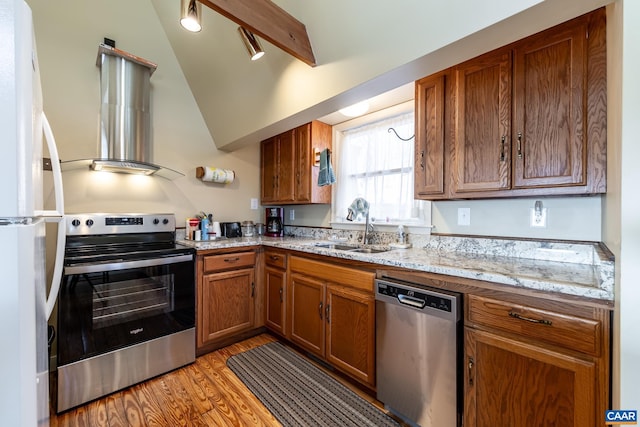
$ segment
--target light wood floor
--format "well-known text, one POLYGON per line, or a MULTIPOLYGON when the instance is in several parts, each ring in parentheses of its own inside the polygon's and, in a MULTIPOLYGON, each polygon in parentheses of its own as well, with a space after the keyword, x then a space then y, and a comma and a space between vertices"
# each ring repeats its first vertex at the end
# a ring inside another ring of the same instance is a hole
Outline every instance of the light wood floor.
MULTIPOLYGON (((263 334, 199 357, 195 363, 97 400, 58 415, 51 413, 50 427, 85 426, 89 427, 162 426, 276 426, 280 425, 262 404, 244 385, 226 365, 226 360, 233 355, 275 340, 271 335, 263 334)), ((338 378, 362 397, 380 407, 380 403, 356 387, 338 378)))

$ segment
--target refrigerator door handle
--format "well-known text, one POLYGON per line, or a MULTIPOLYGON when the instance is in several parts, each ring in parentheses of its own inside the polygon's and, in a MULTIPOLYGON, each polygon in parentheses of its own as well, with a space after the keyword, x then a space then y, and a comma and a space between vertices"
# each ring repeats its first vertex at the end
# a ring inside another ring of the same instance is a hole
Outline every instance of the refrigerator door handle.
POLYGON ((59 158, 55 141, 52 130, 46 115, 42 112, 43 131, 51 159, 54 186, 55 206, 55 211, 48 210, 38 211, 35 214, 42 217, 48 222, 57 222, 58 224, 55 260, 53 275, 49 294, 46 301, 46 318, 49 319, 53 311, 57 298, 62 277, 64 253, 66 238, 66 221, 64 215, 64 201, 61 170, 59 158))
POLYGON ((60 163, 54 136, 48 120, 44 112, 42 112, 42 117, 43 131, 51 159, 54 186, 55 206, 55 211, 50 210, 36 211, 34 216, 49 217, 59 217, 64 215, 64 199, 62 181, 62 177, 60 163))
POLYGON ((64 254, 66 238, 66 220, 64 216, 59 217, 53 217, 45 218, 45 221, 58 222, 57 239, 55 259, 54 269, 49 294, 46 300, 46 318, 49 319, 53 311, 57 298, 62 278, 64 254))

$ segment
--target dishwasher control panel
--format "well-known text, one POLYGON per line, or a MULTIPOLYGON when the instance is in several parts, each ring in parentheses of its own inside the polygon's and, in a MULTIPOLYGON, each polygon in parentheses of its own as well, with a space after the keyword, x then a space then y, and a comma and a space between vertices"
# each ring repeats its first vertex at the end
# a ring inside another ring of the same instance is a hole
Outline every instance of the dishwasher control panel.
POLYGON ((400 303, 411 306, 415 308, 424 308, 425 306, 434 309, 447 312, 452 312, 452 299, 445 296, 438 295, 434 293, 426 292, 420 289, 394 285, 387 282, 377 281, 377 293, 383 295, 397 299, 400 303))

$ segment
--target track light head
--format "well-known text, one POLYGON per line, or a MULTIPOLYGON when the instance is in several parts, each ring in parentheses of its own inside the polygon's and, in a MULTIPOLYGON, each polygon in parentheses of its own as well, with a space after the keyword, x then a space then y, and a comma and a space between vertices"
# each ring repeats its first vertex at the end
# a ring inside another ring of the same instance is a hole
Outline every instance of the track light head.
POLYGON ((263 56, 264 52, 259 41, 255 35, 251 32, 243 27, 238 27, 238 30, 251 59, 252 60, 256 60, 263 56))
POLYGON ((201 4, 196 0, 181 0, 181 17, 180 22, 183 27, 189 31, 193 32, 197 32, 201 31, 201 4))

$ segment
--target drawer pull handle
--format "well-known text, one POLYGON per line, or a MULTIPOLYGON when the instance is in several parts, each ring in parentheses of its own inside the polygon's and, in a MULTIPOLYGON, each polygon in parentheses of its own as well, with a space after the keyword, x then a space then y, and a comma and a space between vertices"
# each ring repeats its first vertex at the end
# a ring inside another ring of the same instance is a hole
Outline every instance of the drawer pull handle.
POLYGON ((517 155, 519 159, 522 159, 523 156, 522 151, 522 132, 518 132, 517 137, 517 155))
POLYGON ((327 323, 330 323, 330 305, 328 304, 327 303, 325 311, 325 315, 327 323))
POLYGON ((322 308, 323 308, 323 304, 324 303, 320 302, 318 308, 318 313, 321 320, 323 319, 322 308))
POLYGON ((552 321, 544 319, 536 319, 524 316, 521 315, 515 312, 511 311, 510 313, 509 311, 509 316, 516 319, 523 320, 528 322, 541 324, 545 325, 550 326, 552 325, 552 321))
POLYGON ((500 161, 503 162, 505 161, 505 145, 506 137, 504 134, 501 138, 501 144, 500 157, 500 161))
POLYGON ((473 386, 474 382, 473 375, 474 359, 470 357, 468 359, 468 382, 470 386, 473 386))
POLYGON ((280 257, 275 255, 271 255, 270 258, 271 260, 275 261, 279 260, 280 257))
POLYGON ((236 262, 240 260, 239 256, 234 258, 225 258, 224 261, 225 262, 229 263, 234 262, 236 262))
POLYGON ((251 284, 251 298, 254 298, 255 294, 255 284, 253 281, 251 284))
POLYGON ((280 288, 279 291, 280 302, 282 303, 283 301, 283 288, 280 288))

